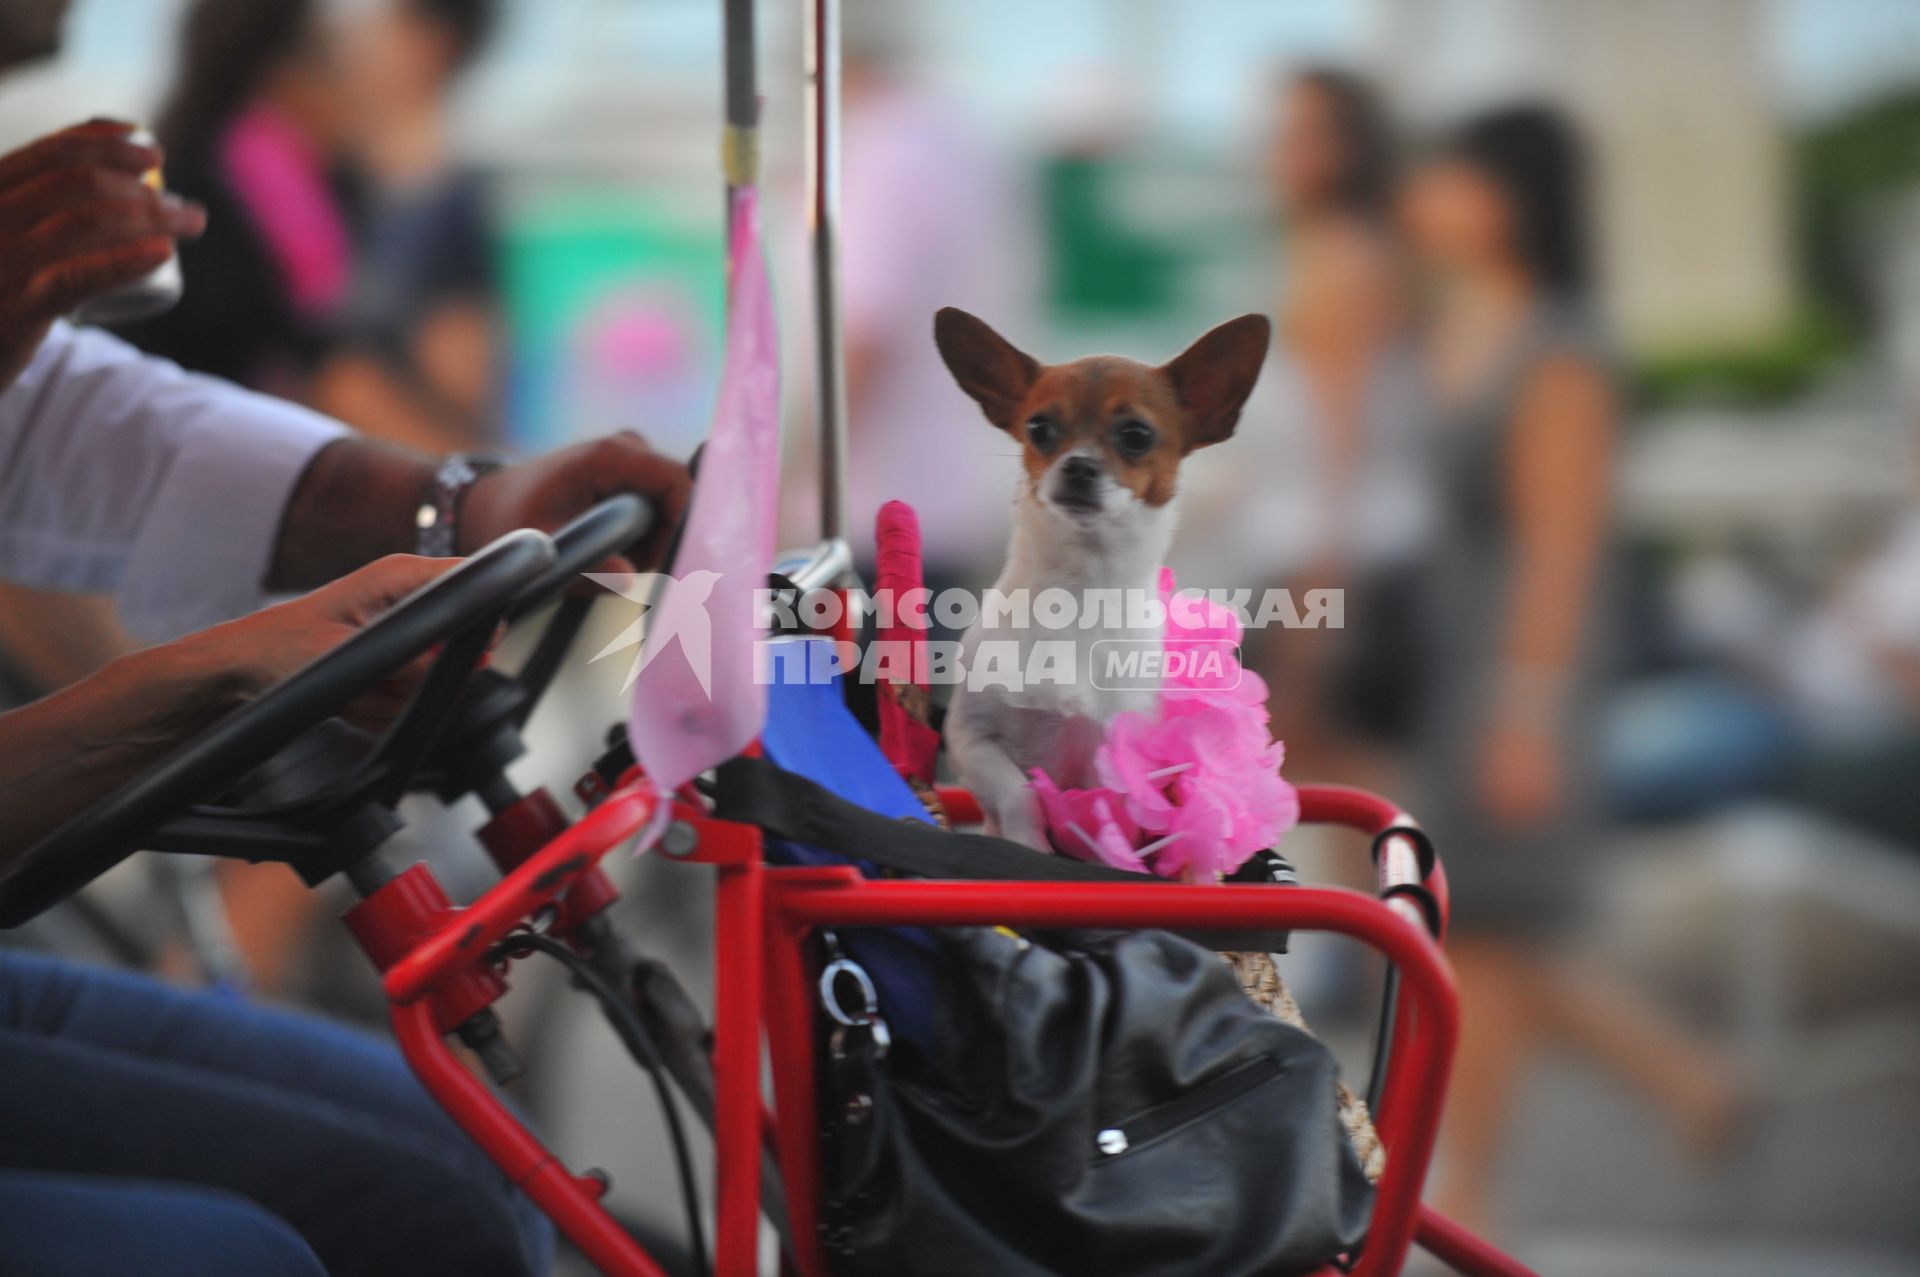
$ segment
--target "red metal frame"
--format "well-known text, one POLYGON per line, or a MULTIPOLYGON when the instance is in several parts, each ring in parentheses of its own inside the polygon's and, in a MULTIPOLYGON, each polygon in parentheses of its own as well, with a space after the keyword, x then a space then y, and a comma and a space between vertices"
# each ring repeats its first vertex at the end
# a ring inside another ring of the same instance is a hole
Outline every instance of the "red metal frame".
POLYGON ((1430 1208, 1421 1205, 1415 1223, 1415 1239, 1419 1245, 1437 1258, 1470 1277, 1538 1277, 1531 1269, 1430 1208))
MULTIPOLYGON (((1402 973, 1386 1086, 1376 1121, 1388 1154, 1365 1250, 1351 1271, 1361 1277, 1397 1273, 1414 1238, 1471 1277, 1519 1277, 1529 1270, 1419 1205, 1419 1193, 1433 1149, 1458 1027, 1458 997, 1435 935, 1445 926, 1445 878, 1411 822, 1392 804, 1359 790, 1310 786, 1301 790, 1303 821, 1345 824, 1375 837, 1382 893, 1379 899, 1344 889, 1245 885, 943 882, 863 879, 853 869, 765 867, 759 829, 713 819, 683 797, 674 810, 698 835, 689 859, 713 865, 717 873, 714 1068, 716 1091, 715 1274, 748 1277, 757 1271, 762 1145, 770 1130, 793 1219, 799 1277, 827 1277, 813 1224, 818 1208, 812 1007, 807 939, 815 927, 843 925, 964 925, 1260 928, 1337 931, 1378 949, 1402 973), (772 1066, 773 1112, 764 1108, 761 1083, 762 1033, 772 1066)), ((656 1277, 662 1270, 602 1207, 603 1182, 569 1172, 462 1063, 445 1036, 448 990, 472 990, 481 975, 505 989, 488 951, 533 918, 579 916, 567 899, 579 887, 599 900, 605 894, 597 862, 643 827, 661 799, 632 775, 588 815, 538 848, 468 908, 374 909, 368 951, 378 954, 400 1048, 430 1094, 593 1262, 611 1277, 656 1277), (378 920, 391 914, 405 925, 383 933, 378 920)), ((969 794, 948 790, 947 807, 963 822, 976 809, 969 794)))

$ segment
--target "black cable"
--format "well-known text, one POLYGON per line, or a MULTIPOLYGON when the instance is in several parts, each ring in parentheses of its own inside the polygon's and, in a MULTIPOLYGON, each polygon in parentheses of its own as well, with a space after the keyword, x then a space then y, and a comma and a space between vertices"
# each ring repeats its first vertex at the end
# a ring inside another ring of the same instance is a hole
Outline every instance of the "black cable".
POLYGON ((1382 998, 1379 1018, 1376 1028, 1366 1100, 1370 1113, 1377 1117, 1387 1078, 1388 1062, 1392 1051, 1396 1020, 1400 975, 1398 967, 1389 962, 1383 979, 1382 998))
POLYGON ((711 1272, 701 1218, 700 1200, 689 1145, 679 1111, 668 1085, 662 1061, 637 1013, 622 995, 578 953, 552 937, 531 932, 516 932, 500 942, 493 952, 495 959, 540 952, 562 963, 582 987, 600 1002, 614 1031, 635 1061, 647 1072, 653 1084, 674 1151, 695 1272, 705 1277, 711 1272))
MULTIPOLYGON (((1400 976, 1399 967, 1389 962, 1384 973, 1381 1007, 1375 1033, 1373 1052, 1365 1100, 1371 1120, 1377 1124, 1379 1120, 1380 1103, 1386 1084, 1396 1025, 1400 976)), ((1370 1219, 1365 1234, 1343 1259, 1333 1260, 1333 1266, 1344 1272, 1352 1272, 1357 1266, 1371 1232, 1372 1223, 1370 1219)))

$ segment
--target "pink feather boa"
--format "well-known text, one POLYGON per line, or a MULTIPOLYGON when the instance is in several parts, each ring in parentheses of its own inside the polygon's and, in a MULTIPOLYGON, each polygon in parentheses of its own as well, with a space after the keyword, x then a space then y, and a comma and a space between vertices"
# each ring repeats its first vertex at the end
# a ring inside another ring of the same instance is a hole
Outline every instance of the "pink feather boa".
POLYGON ((1115 716, 1094 759, 1100 788, 1062 789, 1040 768, 1030 773, 1056 849, 1081 859, 1198 882, 1218 881, 1260 850, 1271 848, 1300 818, 1296 789, 1279 775, 1285 747, 1270 736, 1266 683, 1240 667, 1236 653, 1242 627, 1232 611, 1200 596, 1176 594, 1172 571, 1163 567, 1158 585, 1168 612, 1165 641, 1168 654, 1217 652, 1223 660, 1178 662, 1162 688, 1157 716, 1131 710, 1115 716))

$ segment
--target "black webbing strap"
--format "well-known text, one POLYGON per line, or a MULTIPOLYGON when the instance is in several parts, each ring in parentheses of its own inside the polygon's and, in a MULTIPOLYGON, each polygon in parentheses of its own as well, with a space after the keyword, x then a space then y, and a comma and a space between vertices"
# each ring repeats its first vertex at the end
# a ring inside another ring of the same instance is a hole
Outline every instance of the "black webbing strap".
MULTIPOLYGON (((763 758, 735 758, 718 768, 714 814, 720 818, 755 825, 772 835, 911 876, 934 879, 1037 882, 1062 881, 1164 883, 1158 876, 1037 852, 1023 845, 986 835, 949 832, 924 821, 877 814, 763 758)), ((1285 952, 1288 936, 1285 931, 1179 933, 1216 950, 1285 952)))

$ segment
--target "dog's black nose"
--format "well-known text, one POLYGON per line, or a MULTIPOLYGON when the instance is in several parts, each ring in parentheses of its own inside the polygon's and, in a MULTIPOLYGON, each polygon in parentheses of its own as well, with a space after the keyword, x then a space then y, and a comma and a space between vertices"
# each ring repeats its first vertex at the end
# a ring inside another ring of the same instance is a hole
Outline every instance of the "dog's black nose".
POLYGON ((1090 487, 1100 476, 1100 467, 1094 460, 1086 456, 1074 455, 1067 458, 1062 462, 1061 475, 1063 483, 1076 487, 1090 487))

